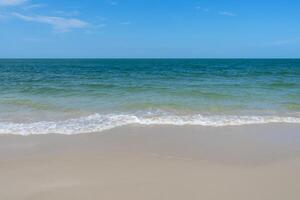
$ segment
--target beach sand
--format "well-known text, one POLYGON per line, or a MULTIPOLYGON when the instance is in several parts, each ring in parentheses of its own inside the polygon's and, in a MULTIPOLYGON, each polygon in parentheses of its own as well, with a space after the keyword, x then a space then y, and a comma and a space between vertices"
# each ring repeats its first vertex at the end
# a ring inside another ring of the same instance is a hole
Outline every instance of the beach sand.
POLYGON ((19 199, 26 200, 81 200, 98 199, 151 200, 156 199, 179 200, 185 199, 226 200, 300 200, 300 126, 293 124, 268 124, 266 125, 249 125, 232 127, 168 126, 133 126, 121 127, 100 133, 72 135, 38 135, 28 136, 0 135, 0 199, 7 200, 19 199))

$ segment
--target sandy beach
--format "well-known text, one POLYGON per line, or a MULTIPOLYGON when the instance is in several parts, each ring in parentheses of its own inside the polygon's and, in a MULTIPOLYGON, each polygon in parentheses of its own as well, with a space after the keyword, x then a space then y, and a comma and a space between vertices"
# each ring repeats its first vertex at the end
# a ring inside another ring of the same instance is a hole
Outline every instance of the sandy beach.
POLYGON ((215 128, 211 127, 191 126, 126 126, 99 133, 72 135, 42 135, 28 136, 0 135, 0 199, 12 200, 23 199, 29 200, 54 199, 62 200, 75 199, 189 199, 240 199, 258 200, 265 199, 280 200, 284 199, 293 200, 299 199, 300 195, 300 144, 299 125, 287 124, 269 124, 265 125, 253 125, 215 128))
POLYGON ((101 0, 79 1, 19 0, 0 0, 0 138, 0 200, 300 200, 300 25, 300 1, 239 1, 235 0, 217 1, 137 1, 101 0))

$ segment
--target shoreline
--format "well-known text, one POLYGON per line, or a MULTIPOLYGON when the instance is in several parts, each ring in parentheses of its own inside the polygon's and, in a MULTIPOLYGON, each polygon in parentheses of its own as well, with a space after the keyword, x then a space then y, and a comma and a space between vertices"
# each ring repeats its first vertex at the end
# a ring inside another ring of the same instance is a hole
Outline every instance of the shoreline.
POLYGON ((131 126, 121 127, 99 133, 72 135, 59 135, 55 134, 23 136, 11 135, 0 135, 0 199, 14 200, 19 199, 60 199, 65 200, 72 199, 175 199, 247 199, 251 200, 270 199, 297 199, 300 194, 299 178, 300 156, 300 126, 296 124, 268 124, 266 125, 249 125, 229 127, 169 126, 131 126))
POLYGON ((7 134, 0 135, 0 160, 5 154, 14 153, 17 155, 20 151, 24 152, 28 151, 37 154, 41 153, 65 151, 67 149, 85 151, 89 151, 92 149, 98 151, 116 151, 122 153, 129 149, 129 154, 146 153, 157 150, 158 154, 165 151, 171 153, 177 152, 193 156, 197 159, 199 158, 199 152, 211 153, 223 155, 226 149, 230 154, 234 151, 239 152, 242 154, 251 152, 254 158, 262 157, 260 159, 264 160, 268 159, 277 153, 285 149, 286 155, 299 148, 299 157, 300 155, 300 135, 298 132, 300 129, 300 124, 274 123, 276 124, 256 124, 236 126, 213 127, 207 126, 187 125, 183 126, 167 125, 149 125, 145 126, 139 125, 127 125, 96 133, 87 133, 70 135, 64 134, 19 135, 7 134), (215 151, 219 147, 223 148, 219 151, 215 151), (38 153, 37 149, 44 150, 38 153), (270 155, 264 155, 268 151, 270 155))
POLYGON ((82 117, 67 119, 59 121, 41 121, 26 123, 0 122, 0 135, 6 135, 10 134, 15 135, 20 135, 24 136, 33 135, 60 134, 65 135, 88 134, 103 132, 120 128, 135 126, 145 127, 150 126, 164 126, 187 127, 189 126, 217 128, 222 127, 248 126, 265 125, 274 125, 283 124, 300 125, 300 117, 282 116, 258 116, 218 115, 206 116, 198 114, 194 115, 177 115, 155 116, 141 116, 129 114, 108 114, 102 115, 97 113, 95 114, 89 115, 82 117))

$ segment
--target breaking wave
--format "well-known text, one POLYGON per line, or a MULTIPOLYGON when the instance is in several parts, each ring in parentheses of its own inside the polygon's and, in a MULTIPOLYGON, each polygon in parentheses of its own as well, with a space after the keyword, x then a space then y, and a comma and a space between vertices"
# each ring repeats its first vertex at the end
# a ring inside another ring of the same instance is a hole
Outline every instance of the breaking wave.
POLYGON ((174 125, 179 126, 188 125, 211 126, 215 127, 226 126, 234 126, 252 124, 281 123, 300 123, 300 118, 296 117, 263 116, 227 116, 223 115, 205 116, 199 114, 195 115, 187 115, 181 116, 175 115, 153 116, 140 116, 132 114, 108 114, 104 115, 98 114, 94 114, 89 116, 61 121, 45 121, 30 123, 22 123, 0 122, 0 134, 28 135, 41 134, 63 134, 70 135, 75 134, 99 132, 122 126, 133 124, 146 125, 174 125))

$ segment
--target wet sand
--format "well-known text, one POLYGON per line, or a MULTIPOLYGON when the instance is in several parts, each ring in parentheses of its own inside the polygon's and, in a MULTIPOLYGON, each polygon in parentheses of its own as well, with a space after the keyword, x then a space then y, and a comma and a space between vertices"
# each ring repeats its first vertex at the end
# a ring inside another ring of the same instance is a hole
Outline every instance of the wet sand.
POLYGON ((74 135, 70 136, 62 135, 42 135, 26 136, 0 135, 0 199, 23 199, 27 200, 44 199, 72 200, 81 199, 175 199, 214 199, 279 200, 285 199, 292 200, 300 199, 300 126, 293 124, 269 124, 215 128, 211 127, 189 126, 180 127, 172 126, 132 126, 122 127, 99 133, 74 135))

